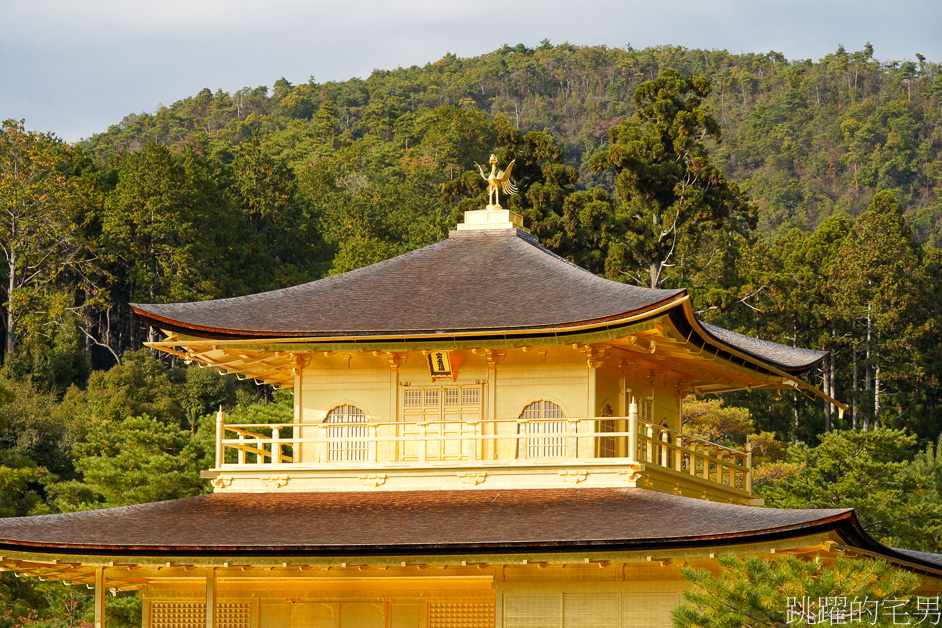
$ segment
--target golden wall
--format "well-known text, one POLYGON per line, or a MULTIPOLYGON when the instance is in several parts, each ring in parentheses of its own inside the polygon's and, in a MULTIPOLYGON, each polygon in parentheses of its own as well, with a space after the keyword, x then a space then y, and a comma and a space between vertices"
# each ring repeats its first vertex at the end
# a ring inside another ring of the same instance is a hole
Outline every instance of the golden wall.
MULTIPOLYGON (((670 628, 670 610, 682 601, 684 582, 673 568, 619 565, 569 565, 484 567, 479 576, 445 574, 448 570, 429 568, 433 575, 404 577, 393 568, 389 577, 373 573, 359 577, 240 578, 220 579, 217 584, 216 626, 222 628, 532 628, 537 627, 670 628)), ((205 587, 197 581, 176 581, 151 584, 141 593, 144 600, 144 628, 185 628, 205 626, 205 587)))
MULTIPOLYGON (((631 361, 631 354, 610 351, 601 360, 584 347, 556 346, 548 348, 450 352, 453 376, 432 379, 426 355, 418 351, 398 354, 368 353, 312 355, 295 386, 296 423, 314 426, 323 424, 330 413, 351 405, 364 413, 366 424, 401 423, 434 423, 423 432, 412 427, 387 425, 377 428, 376 436, 401 436, 417 438, 421 434, 441 435, 437 430, 457 430, 469 422, 482 421, 481 434, 502 434, 508 438, 497 441, 485 440, 475 454, 466 449, 471 445, 449 441, 424 452, 425 459, 512 459, 520 456, 519 446, 512 438, 519 428, 512 422, 492 423, 496 420, 516 420, 533 402, 552 402, 566 418, 626 416, 632 397, 639 403, 641 418, 678 430, 680 394, 655 373, 639 371, 631 361), (460 401, 449 405, 446 394, 460 401)), ((380 442, 374 455, 377 462, 419 460, 416 444, 380 442)), ((302 444, 299 462, 326 463, 329 455, 325 444, 302 444)), ((625 421, 611 421, 608 430, 625 431, 625 421)), ((615 455, 625 456, 625 443, 618 442, 615 455)), ((302 429, 302 437, 315 437, 322 434, 302 429)))

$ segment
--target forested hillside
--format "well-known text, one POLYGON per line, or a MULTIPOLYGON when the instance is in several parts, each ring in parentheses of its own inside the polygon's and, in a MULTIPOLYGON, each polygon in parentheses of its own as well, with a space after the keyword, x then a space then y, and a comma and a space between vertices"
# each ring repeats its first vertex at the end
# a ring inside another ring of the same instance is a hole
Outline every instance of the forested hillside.
POLYGON ((842 48, 820 60, 788 60, 778 52, 745 54, 667 47, 640 50, 543 44, 534 50, 518 45, 466 60, 451 55, 422 67, 374 72, 368 79, 318 84, 314 76, 307 84, 294 86, 281 78, 269 95, 267 87, 245 88, 234 94, 207 90, 150 114, 132 115, 84 144, 99 159, 154 142, 169 145, 189 144, 208 154, 231 158, 232 148, 260 132, 268 151, 284 158, 295 168, 372 132, 406 145, 417 140, 414 119, 424 111, 445 105, 501 117, 518 130, 549 133, 563 150, 564 162, 580 170, 582 188, 600 182, 588 166, 591 157, 605 141, 607 129, 635 111, 630 98, 639 84, 668 68, 709 78, 714 88, 707 101, 722 130, 723 142, 714 157, 727 176, 743 185, 761 208, 760 230, 778 236, 795 227, 812 230, 826 217, 841 210, 854 217, 866 207, 877 189, 896 189, 921 241, 939 242, 942 214, 937 190, 942 172, 939 160, 942 82, 938 65, 917 54, 918 62, 879 62, 872 47, 849 53, 842 48))
MULTIPOLYGON (((756 483, 769 505, 855 505, 876 537, 915 548, 942 550, 942 458, 934 444, 942 429, 942 77, 937 62, 877 62, 873 50, 838 51, 816 62, 786 59, 778 53, 740 55, 675 47, 641 50, 543 44, 534 50, 519 45, 467 60, 450 55, 428 66, 377 72, 364 80, 252 88, 232 94, 207 90, 150 114, 128 115, 120 124, 73 147, 7 120, 0 134, 0 298, 3 324, 0 387, 0 515, 100 507, 195 494, 207 490, 196 470, 207 465, 209 412, 220 404, 246 422, 282 416, 290 406, 285 397, 178 363, 159 363, 141 344, 154 336, 131 315, 130 303, 215 299, 293 285, 389 258, 444 238, 464 210, 485 205, 485 187, 474 165, 495 152, 503 166, 516 158, 512 176, 520 192, 501 201, 524 215, 528 227, 553 251, 609 279, 660 287, 687 287, 702 320, 762 338, 832 352, 810 379, 851 409, 841 418, 834 406, 799 395, 754 393, 688 403, 687 429, 706 438, 736 446, 751 438, 760 465, 756 483)), ((71 603, 57 587, 31 589, 4 573, 0 595, 20 610, 0 618, 1 627, 35 608, 55 616, 71 603)))

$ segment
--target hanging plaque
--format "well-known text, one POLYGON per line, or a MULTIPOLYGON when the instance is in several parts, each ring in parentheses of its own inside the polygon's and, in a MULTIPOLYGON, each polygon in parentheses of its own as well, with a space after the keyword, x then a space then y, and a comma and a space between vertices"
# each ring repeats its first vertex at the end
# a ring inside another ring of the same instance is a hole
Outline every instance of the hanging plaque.
POLYGON ((427 354, 431 378, 433 379, 445 377, 452 377, 452 369, 449 351, 433 351, 427 354))

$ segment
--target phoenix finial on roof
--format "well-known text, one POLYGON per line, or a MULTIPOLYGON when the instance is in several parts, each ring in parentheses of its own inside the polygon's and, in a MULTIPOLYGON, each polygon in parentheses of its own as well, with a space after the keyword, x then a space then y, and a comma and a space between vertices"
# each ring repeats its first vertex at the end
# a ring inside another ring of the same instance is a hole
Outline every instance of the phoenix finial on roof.
POLYGON ((516 160, 512 160, 505 171, 498 172, 496 167, 497 161, 496 155, 492 154, 489 160, 491 167, 490 175, 485 175, 482 167, 475 162, 481 175, 488 183, 488 209, 497 208, 501 208, 499 201, 499 188, 502 188, 507 195, 517 194, 518 190, 510 181, 510 173, 516 160))

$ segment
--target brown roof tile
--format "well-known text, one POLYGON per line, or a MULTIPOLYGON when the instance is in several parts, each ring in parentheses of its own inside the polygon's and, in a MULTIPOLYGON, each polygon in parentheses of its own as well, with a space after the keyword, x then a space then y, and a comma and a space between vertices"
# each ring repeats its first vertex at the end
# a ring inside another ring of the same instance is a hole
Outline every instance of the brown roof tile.
MULTIPOLYGON (((539 245, 533 236, 511 229, 486 231, 453 231, 447 240, 358 270, 285 289, 240 297, 199 302, 164 304, 132 304, 136 313, 154 326, 210 338, 319 337, 351 337, 467 334, 478 332, 538 332, 614 320, 682 301, 685 290, 655 290, 607 280, 580 268, 539 245)), ((777 368, 800 372, 814 365, 827 353, 791 347, 756 339, 702 323, 708 334, 715 340, 777 368)))
POLYGON ((653 290, 610 281, 597 276, 544 249, 532 236, 515 230, 453 232, 449 239, 371 266, 286 289, 235 298, 176 304, 134 304, 135 311, 149 321, 174 323, 178 327, 255 336, 350 336, 534 329, 573 325, 646 310, 682 297, 684 290, 653 290))
POLYGON ((94 511, 4 519, 0 520, 0 548, 137 554, 234 551, 247 554, 279 553, 321 555, 344 553, 383 554, 503 551, 597 547, 624 549, 691 544, 745 542, 768 535, 809 533, 808 529, 852 518, 851 510, 785 510, 722 504, 633 488, 492 491, 488 490, 347 493, 212 494, 185 499, 94 511))
POLYGON ((700 321, 701 326, 712 336, 717 340, 726 345, 758 358, 765 362, 787 370, 800 369, 805 369, 817 363, 827 355, 826 351, 813 350, 797 347, 792 347, 762 340, 705 323, 700 321))

